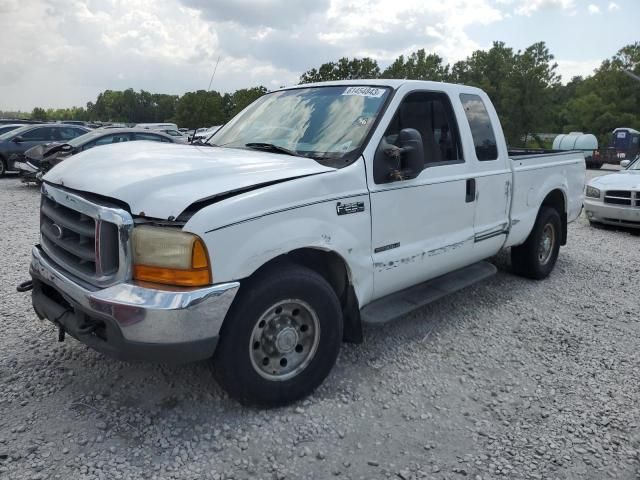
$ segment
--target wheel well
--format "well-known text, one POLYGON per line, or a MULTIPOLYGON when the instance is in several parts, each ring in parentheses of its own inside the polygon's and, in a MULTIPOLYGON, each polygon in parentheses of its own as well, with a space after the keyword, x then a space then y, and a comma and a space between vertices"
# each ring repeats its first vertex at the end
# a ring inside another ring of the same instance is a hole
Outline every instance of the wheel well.
POLYGON ((548 194, 542 202, 542 206, 547 206, 555 209, 559 214, 561 218, 562 229, 561 236, 561 245, 566 245, 567 241, 567 219, 566 202, 564 194, 560 189, 555 189, 548 194))
POLYGON ((279 264, 294 263, 304 266, 318 273, 330 284, 339 300, 343 310, 344 330, 344 341, 355 343, 361 343, 363 338, 358 299, 350 280, 350 272, 346 263, 342 257, 334 252, 310 248, 302 248, 274 258, 258 269, 252 276, 266 269, 271 269, 279 264))

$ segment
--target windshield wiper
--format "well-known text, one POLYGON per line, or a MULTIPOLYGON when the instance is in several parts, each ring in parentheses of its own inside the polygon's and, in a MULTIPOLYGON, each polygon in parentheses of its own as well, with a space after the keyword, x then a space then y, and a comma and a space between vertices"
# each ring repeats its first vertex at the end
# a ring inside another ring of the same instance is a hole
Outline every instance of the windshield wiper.
POLYGON ((252 149, 269 151, 275 153, 279 153, 288 154, 288 155, 301 157, 302 155, 292 150, 274 144, 268 143, 255 142, 252 142, 245 144, 245 147, 252 148, 252 149))

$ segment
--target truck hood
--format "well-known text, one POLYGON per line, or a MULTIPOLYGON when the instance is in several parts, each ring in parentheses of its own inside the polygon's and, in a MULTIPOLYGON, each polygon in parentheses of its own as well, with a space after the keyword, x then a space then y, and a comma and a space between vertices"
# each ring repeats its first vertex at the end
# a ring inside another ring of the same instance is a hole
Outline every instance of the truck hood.
POLYGON ((75 190, 97 194, 127 203, 132 214, 161 219, 176 218, 188 207, 194 203, 237 191, 242 191, 263 185, 336 170, 321 165, 313 159, 250 150, 170 144, 142 141, 136 141, 99 147, 75 155, 53 168, 44 178, 45 182, 59 185, 75 190))
POLYGON ((598 177, 590 181, 589 185, 599 188, 618 189, 640 189, 640 170, 628 170, 617 173, 598 177))

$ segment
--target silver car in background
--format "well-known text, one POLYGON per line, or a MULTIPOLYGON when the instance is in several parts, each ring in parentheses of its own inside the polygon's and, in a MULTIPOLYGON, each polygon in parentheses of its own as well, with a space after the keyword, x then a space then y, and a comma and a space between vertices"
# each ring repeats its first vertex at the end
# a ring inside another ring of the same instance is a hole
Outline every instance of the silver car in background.
POLYGON ((616 173, 595 178, 588 182, 585 188, 585 197, 584 206, 587 217, 591 223, 597 223, 635 228, 640 228, 640 155, 633 160, 622 160, 621 165, 624 169, 616 173))

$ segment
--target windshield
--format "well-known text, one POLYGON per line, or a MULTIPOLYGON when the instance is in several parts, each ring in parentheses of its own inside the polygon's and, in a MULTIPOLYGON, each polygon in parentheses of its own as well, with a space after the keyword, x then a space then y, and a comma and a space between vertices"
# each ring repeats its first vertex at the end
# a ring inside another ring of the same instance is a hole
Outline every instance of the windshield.
POLYGON ((640 172, 640 155, 637 155, 635 159, 627 168, 627 170, 639 170, 640 172))
POLYGON ((25 126, 17 128, 13 130, 11 130, 1 135, 0 136, 0 141, 12 139, 15 136, 20 135, 25 132, 33 128, 33 125, 25 125, 25 126))
POLYGON ((342 165, 358 157, 360 148, 380 113, 390 92, 389 88, 358 86, 332 86, 304 88, 281 91, 265 95, 253 103, 209 139, 208 143, 219 147, 246 148, 248 144, 271 144, 299 155, 342 165))

